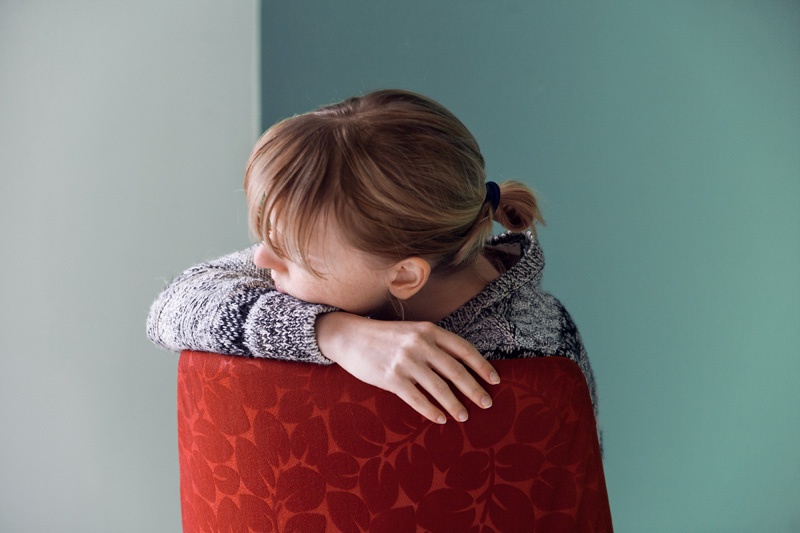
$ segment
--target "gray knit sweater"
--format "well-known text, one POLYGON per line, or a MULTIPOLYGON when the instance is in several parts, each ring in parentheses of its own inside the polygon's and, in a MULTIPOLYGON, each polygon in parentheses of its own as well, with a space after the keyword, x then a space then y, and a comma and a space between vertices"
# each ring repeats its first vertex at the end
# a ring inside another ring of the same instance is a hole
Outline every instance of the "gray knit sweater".
MULTIPOLYGON (((155 344, 173 351, 188 349, 245 356, 273 358, 323 364, 331 363, 318 349, 315 334, 315 319, 320 314, 336 310, 330 306, 307 303, 276 291, 268 270, 257 269, 252 263, 256 246, 192 267, 173 280, 152 304, 147 323, 147 334, 155 344)), ((547 356, 564 356, 576 362, 585 376, 597 416, 597 402, 594 376, 585 349, 573 320, 558 300, 540 287, 544 261, 539 243, 529 234, 508 233, 491 239, 486 249, 493 259, 503 263, 507 270, 467 303, 439 322, 439 326, 468 340, 489 359, 500 359, 547 356)))

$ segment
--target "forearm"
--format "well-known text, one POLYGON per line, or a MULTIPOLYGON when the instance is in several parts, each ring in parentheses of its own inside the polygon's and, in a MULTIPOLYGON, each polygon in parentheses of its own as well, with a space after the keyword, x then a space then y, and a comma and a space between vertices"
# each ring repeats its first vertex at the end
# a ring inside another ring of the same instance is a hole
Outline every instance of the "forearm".
POLYGON ((318 319, 336 309, 329 306, 310 304, 273 290, 272 289, 258 298, 247 311, 236 307, 226 310, 220 321, 235 332, 241 327, 243 344, 250 356, 299 361, 321 364, 328 364, 332 362, 322 354, 318 345, 315 325, 318 319))
POLYGON ((317 346, 314 326, 317 316, 334 309, 327 306, 308 304, 276 291, 267 271, 253 267, 251 248, 191 268, 180 275, 161 292, 151 307, 147 322, 147 333, 152 342, 171 351, 191 350, 206 351, 238 355, 304 361, 326 364, 330 362, 321 355, 317 346))

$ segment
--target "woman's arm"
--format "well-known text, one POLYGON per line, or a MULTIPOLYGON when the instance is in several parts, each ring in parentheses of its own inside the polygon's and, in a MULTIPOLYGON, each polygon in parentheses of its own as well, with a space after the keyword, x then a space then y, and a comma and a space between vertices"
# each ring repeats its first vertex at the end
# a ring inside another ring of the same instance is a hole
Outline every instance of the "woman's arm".
POLYGON ((321 354, 316 342, 315 323, 317 315, 335 310, 329 306, 306 303, 276 291, 267 270, 257 269, 253 263, 254 246, 211 261, 193 266, 174 279, 159 295, 152 305, 147 320, 147 334, 151 341, 160 346, 173 351, 192 350, 328 364, 331 362, 321 354))
POLYGON ((455 420, 463 421, 467 420, 467 411, 454 394, 447 381, 449 381, 474 403, 482 408, 491 407, 491 398, 465 367, 471 367, 485 382, 498 384, 500 379, 493 367, 468 341, 429 322, 379 321, 343 312, 333 312, 318 317, 316 329, 319 345, 323 353, 358 379, 394 393, 418 412, 433 422, 446 423, 444 413, 429 400, 421 390, 427 391, 455 420))
POLYGON ((442 423, 445 415, 419 389, 425 390, 457 420, 465 420, 466 411, 449 386, 447 380, 483 409, 491 405, 490 398, 465 367, 469 367, 490 384, 500 382, 493 368, 469 342, 431 323, 379 321, 343 312, 329 306, 306 303, 276 291, 267 270, 259 269, 252 263, 255 246, 188 269, 169 284, 152 304, 147 322, 147 334, 153 343, 173 351, 194 350, 327 364, 333 360, 358 379, 394 393, 431 421, 442 423))

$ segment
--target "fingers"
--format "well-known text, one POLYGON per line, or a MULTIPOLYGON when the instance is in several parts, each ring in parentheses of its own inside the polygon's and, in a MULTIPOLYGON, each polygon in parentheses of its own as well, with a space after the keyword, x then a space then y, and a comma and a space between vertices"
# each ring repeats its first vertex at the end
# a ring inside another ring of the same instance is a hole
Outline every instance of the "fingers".
POLYGON ((445 358, 450 362, 435 367, 422 365, 410 372, 393 388, 393 392, 423 416, 433 422, 443 424, 446 420, 444 414, 421 390, 425 390, 437 404, 454 419, 460 422, 468 420, 468 411, 453 392, 448 381, 454 385, 472 401, 482 408, 489 408, 492 404, 491 398, 466 369, 459 362, 447 355, 441 353, 440 358, 445 358), (452 367, 448 370, 442 370, 442 367, 452 367))
MULTIPOLYGON (((427 391, 438 404, 457 421, 463 422, 467 420, 468 416, 467 410, 464 406, 457 398, 446 381, 430 367, 426 367, 416 378, 418 386, 427 391)), ((454 382, 460 391, 460 384, 454 382)), ((489 398, 489 403, 491 406, 491 401, 489 398)), ((462 369, 464 367, 459 364, 462 369)))
POLYGON ((467 411, 451 389, 451 383, 471 401, 480 407, 485 409, 492 405, 491 397, 464 365, 466 364, 490 383, 499 383, 499 377, 490 363, 466 340, 431 324, 422 324, 419 333, 429 339, 423 346, 415 343, 415 364, 406 363, 398 366, 400 372, 412 386, 404 391, 408 399, 402 398, 429 420, 436 421, 441 412, 422 394, 414 394, 419 392, 415 384, 425 391, 448 413, 457 421, 466 421, 468 417, 467 411))
MULTIPOLYGON (((472 344, 461 337, 445 330, 439 328, 436 334, 436 343, 442 350, 476 372, 476 374, 490 384, 498 384, 500 381, 499 375, 494 368, 475 348, 472 344)), ((445 376, 452 380, 450 374, 454 374, 458 375, 460 371, 457 367, 453 367, 445 376)), ((473 398, 467 391, 459 387, 468 397, 473 398)), ((447 372, 448 368, 443 368, 438 370, 447 372)), ((468 376, 470 374, 459 364, 468 376)))
MULTIPOLYGON (((455 397, 450 389, 442 378, 447 379, 470 400, 481 408, 486 408, 491 407, 492 403, 491 397, 486 391, 475 379, 472 375, 459 361, 447 356, 434 367, 441 377, 436 376, 440 382, 445 385, 447 394, 442 390, 440 396, 435 398, 452 414, 453 412, 444 401, 451 402, 456 401, 455 397)), ((466 420, 466 410, 463 410, 463 420, 459 415, 454 414, 455 418, 462 421, 466 420)), ((463 408, 460 404, 453 403, 453 410, 459 407, 463 408)), ((438 382, 433 385, 439 387, 438 382)))
POLYGON ((420 390, 409 381, 406 381, 402 387, 393 391, 397 396, 424 417, 432 422, 439 424, 443 424, 447 421, 444 413, 433 404, 428 399, 420 390))
POLYGON ((439 374, 451 382, 469 399, 477 405, 485 409, 492 405, 491 397, 481 385, 474 378, 464 365, 471 368, 488 383, 495 384, 500 382, 499 376, 494 368, 475 348, 472 344, 460 337, 444 330, 439 330, 437 337, 437 345, 444 351, 443 356, 434 360, 434 367, 439 374))

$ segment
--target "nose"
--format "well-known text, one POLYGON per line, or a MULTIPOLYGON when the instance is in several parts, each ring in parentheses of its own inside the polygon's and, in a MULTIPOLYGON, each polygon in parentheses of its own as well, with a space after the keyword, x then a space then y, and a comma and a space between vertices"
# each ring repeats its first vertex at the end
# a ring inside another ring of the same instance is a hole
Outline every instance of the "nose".
POLYGON ((284 264, 280 257, 277 256, 269 247, 262 243, 257 248, 254 254, 253 262, 256 267, 264 269, 277 270, 279 271, 284 270, 284 264))

